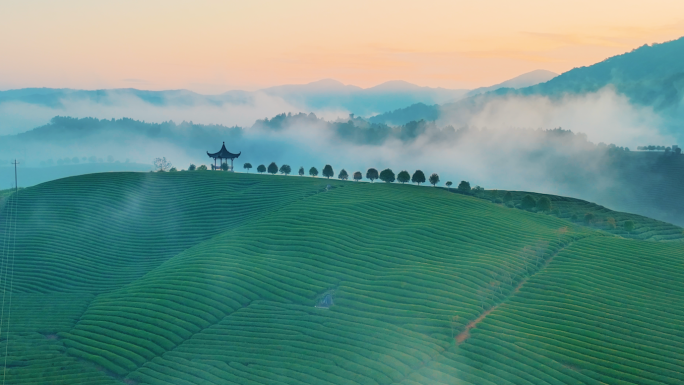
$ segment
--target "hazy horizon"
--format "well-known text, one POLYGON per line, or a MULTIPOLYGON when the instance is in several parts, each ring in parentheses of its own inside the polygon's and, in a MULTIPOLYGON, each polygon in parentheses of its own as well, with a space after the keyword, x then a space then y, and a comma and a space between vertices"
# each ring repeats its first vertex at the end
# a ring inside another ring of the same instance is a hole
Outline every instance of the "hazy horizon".
POLYGON ((100 89, 136 87, 152 90, 185 89, 204 94, 216 94, 236 89, 249 91, 285 84, 303 84, 328 77, 365 88, 397 78, 423 86, 457 89, 492 85, 540 67, 560 74, 576 67, 589 65, 646 44, 668 41, 684 34, 684 3, 664 0, 656 0, 645 14, 638 2, 617 3, 613 0, 575 2, 564 6, 536 0, 527 0, 513 4, 486 4, 435 0, 418 4, 410 1, 325 3, 256 1, 249 4, 205 1, 189 3, 179 1, 151 2, 84 3, 76 1, 55 2, 38 1, 4 2, 0 7, 0 35, 15 37, 0 40, 3 59, 0 65, 0 77, 0 90, 34 87, 100 89))
MULTIPOLYGON (((522 73, 493 84, 488 83, 474 86, 473 88, 452 88, 437 86, 431 86, 412 83, 402 79, 393 79, 384 81, 364 87, 349 83, 344 83, 341 81, 330 77, 314 80, 304 83, 294 83, 274 84, 263 88, 251 89, 244 89, 236 88, 217 93, 203 93, 184 88, 168 89, 153 89, 134 86, 115 88, 85 88, 63 87, 32 87, 10 88, 0 88, 0 92, 11 91, 26 89, 53 89, 76 90, 90 91, 131 89, 141 91, 161 92, 170 91, 187 91, 206 96, 216 96, 238 91, 253 92, 267 90, 273 88, 293 86, 304 86, 318 84, 322 84, 333 85, 333 84, 346 87, 354 87, 363 90, 367 90, 389 84, 394 84, 403 83, 410 86, 416 86, 422 88, 454 90, 472 90, 480 88, 488 88, 520 77, 538 72, 554 72, 539 68, 528 72, 522 73)), ((559 73, 553 73, 557 76, 559 73)))

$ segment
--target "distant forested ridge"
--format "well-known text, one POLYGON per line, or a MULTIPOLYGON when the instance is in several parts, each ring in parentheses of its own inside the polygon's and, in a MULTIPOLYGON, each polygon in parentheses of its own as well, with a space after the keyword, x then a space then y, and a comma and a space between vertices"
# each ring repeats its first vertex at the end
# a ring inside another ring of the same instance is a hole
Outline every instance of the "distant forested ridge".
MULTIPOLYGON (((629 97, 632 102, 644 105, 652 106, 657 110, 661 110, 676 107, 682 99, 684 82, 684 37, 676 40, 660 44, 644 45, 627 53, 615 56, 590 66, 575 68, 547 82, 518 90, 519 94, 528 95, 536 94, 551 96, 559 96, 569 93, 577 94, 597 91, 605 86, 612 85, 619 92, 629 97)), ((494 92, 500 94, 515 92, 507 89, 494 92)))
POLYGON ((382 124, 399 125, 407 124, 406 122, 423 120, 428 121, 434 121, 438 119, 440 115, 440 109, 439 105, 427 105, 423 103, 418 103, 407 107, 380 114, 369 118, 368 121, 372 123, 382 124))
POLYGON ((645 45, 626 53, 612 57, 595 64, 572 69, 546 82, 523 88, 500 88, 486 93, 465 98, 456 102, 430 106, 419 103, 400 109, 375 116, 369 120, 373 122, 400 125, 412 120, 437 120, 446 113, 470 114, 480 109, 490 101, 503 97, 520 96, 546 96, 552 98, 560 98, 567 95, 580 95, 598 91, 605 87, 612 87, 619 94, 624 95, 634 104, 651 107, 666 118, 670 124, 680 127, 679 121, 684 115, 681 105, 684 95, 684 38, 659 44, 645 45))
POLYGON ((60 141, 86 140, 102 135, 127 135, 134 136, 139 135, 150 138, 190 141, 189 145, 209 139, 226 138, 224 137, 234 138, 239 137, 243 130, 239 127, 228 127, 221 125, 203 125, 185 121, 177 124, 172 121, 160 123, 151 123, 127 118, 115 119, 79 118, 56 116, 48 124, 20 134, 4 137, 2 142, 6 145, 13 142, 60 141))

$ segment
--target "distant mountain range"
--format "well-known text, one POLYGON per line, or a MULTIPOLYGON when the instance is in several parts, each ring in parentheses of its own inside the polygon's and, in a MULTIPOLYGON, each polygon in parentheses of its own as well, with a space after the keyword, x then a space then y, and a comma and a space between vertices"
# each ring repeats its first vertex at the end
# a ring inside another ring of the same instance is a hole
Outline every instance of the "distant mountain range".
MULTIPOLYGON (((252 92, 236 90, 217 95, 203 95, 184 90, 150 91, 134 89, 78 90, 70 89, 30 88, 4 91, 0 91, 0 105, 12 103, 21 103, 55 110, 53 115, 80 116, 75 111, 74 104, 87 102, 89 107, 96 106, 106 108, 117 108, 119 113, 126 117, 126 108, 132 109, 143 106, 184 108, 203 107, 242 107, 259 108, 261 104, 277 104, 277 108, 288 109, 284 110, 265 109, 261 117, 282 112, 339 112, 343 114, 352 113, 361 116, 369 116, 417 103, 440 104, 459 99, 465 96, 469 90, 422 87, 402 81, 391 81, 366 89, 351 85, 345 85, 335 80, 327 79, 301 85, 286 85, 268 88, 252 92), (279 99, 281 104, 270 101, 264 101, 264 96, 279 99)), ((6 123, 0 114, 0 132, 6 123)), ((32 123, 27 129, 34 127, 38 124, 32 123)), ((113 116, 95 116, 102 118, 109 118, 113 116)))
POLYGON ((55 115, 79 117, 115 118, 128 117, 144 120, 172 119, 193 120, 203 113, 189 110, 194 108, 223 109, 227 110, 223 117, 241 109, 251 109, 253 114, 238 120, 203 121, 208 124, 250 125, 257 119, 281 113, 313 112, 329 116, 344 116, 348 113, 367 117, 417 104, 428 106, 449 103, 460 100, 464 97, 502 86, 513 87, 526 86, 546 80, 555 74, 548 71, 538 70, 520 76, 500 84, 475 90, 422 87, 403 81, 391 81, 366 89, 352 85, 346 85, 336 80, 326 79, 306 84, 276 86, 252 92, 237 90, 217 95, 203 95, 187 90, 150 91, 134 89, 77 90, 73 89, 34 88, 0 91, 0 110, 3 106, 14 113, 0 113, 0 133, 18 133, 44 124, 55 115), (23 114, 11 104, 18 103, 29 107, 27 111, 34 111, 37 106, 41 113, 23 114), (149 107, 153 109, 174 108, 173 113, 140 113, 149 107))
POLYGON ((440 105, 427 105, 420 103, 372 117, 371 122, 401 125, 413 120, 436 120, 446 115, 466 118, 496 99, 514 96, 545 96, 556 99, 569 95, 580 95, 598 91, 606 87, 611 87, 618 93, 627 97, 632 104, 650 107, 663 117, 665 128, 681 135, 681 121, 684 117, 682 102, 684 98, 684 37, 676 40, 659 44, 645 45, 630 52, 612 57, 590 66, 580 67, 543 81, 544 76, 551 77, 553 73, 546 71, 530 73, 492 87, 481 88, 468 92, 464 98, 440 105), (524 79, 529 76, 533 81, 543 80, 535 84, 520 87, 524 82, 517 83, 516 79, 524 79))
POLYGON ((468 90, 464 89, 453 89, 422 87, 403 81, 389 81, 374 87, 364 89, 353 85, 345 85, 335 80, 327 79, 301 85, 287 85, 268 88, 260 91, 266 94, 279 97, 291 104, 299 106, 307 106, 310 110, 305 112, 325 110, 344 110, 362 116, 367 116, 410 105, 415 103, 440 104, 455 100, 459 100, 467 94, 468 90))

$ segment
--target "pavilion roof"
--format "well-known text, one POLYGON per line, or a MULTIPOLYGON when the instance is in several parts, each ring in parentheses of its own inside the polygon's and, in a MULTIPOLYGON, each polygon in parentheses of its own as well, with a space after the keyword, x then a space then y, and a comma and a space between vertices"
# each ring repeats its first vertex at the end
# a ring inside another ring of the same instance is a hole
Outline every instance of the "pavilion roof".
POLYGON ((225 142, 224 141, 222 147, 218 152, 215 153, 211 153, 207 152, 208 156, 212 158, 232 159, 240 156, 241 152, 237 154, 234 154, 228 151, 225 146, 225 142))

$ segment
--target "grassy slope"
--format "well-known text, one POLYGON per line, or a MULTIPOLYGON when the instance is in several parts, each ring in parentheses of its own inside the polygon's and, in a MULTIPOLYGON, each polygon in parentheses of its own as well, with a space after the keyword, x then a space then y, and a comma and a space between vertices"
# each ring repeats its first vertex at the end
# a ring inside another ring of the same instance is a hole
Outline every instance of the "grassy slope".
POLYGON ((66 363, 63 378, 43 356, 14 358, 9 374, 15 384, 60 379, 65 383, 113 382, 113 377, 92 370, 92 363, 116 377, 147 384, 273 383, 410 384, 470 383, 477 384, 620 383, 680 383, 683 314, 666 306, 670 302, 681 308, 682 245, 620 239, 546 215, 529 213, 432 188, 223 173, 115 174, 69 178, 22 191, 22 213, 31 213, 20 222, 15 287, 18 338, 33 352, 51 351, 66 363), (471 332, 472 337, 457 346, 454 338, 467 324, 494 307, 493 311, 471 332), (328 310, 315 307, 318 298, 333 291, 335 305, 328 310), (37 290, 53 310, 34 303, 37 290), (35 338, 50 333, 60 334, 57 341, 35 338), (89 242, 95 234, 107 234, 97 242, 89 242))

